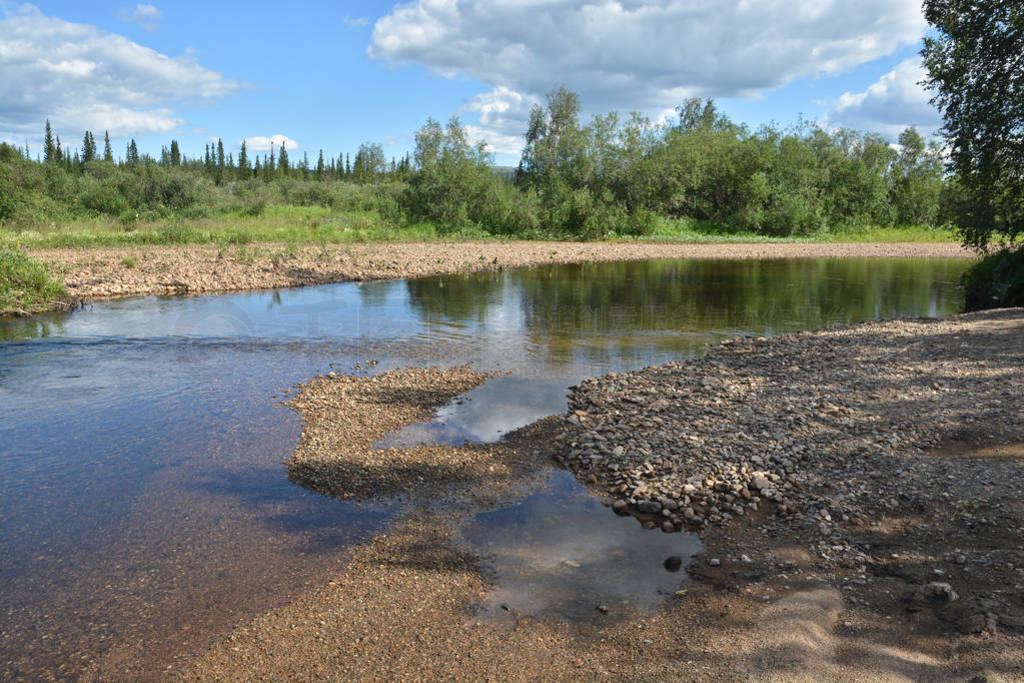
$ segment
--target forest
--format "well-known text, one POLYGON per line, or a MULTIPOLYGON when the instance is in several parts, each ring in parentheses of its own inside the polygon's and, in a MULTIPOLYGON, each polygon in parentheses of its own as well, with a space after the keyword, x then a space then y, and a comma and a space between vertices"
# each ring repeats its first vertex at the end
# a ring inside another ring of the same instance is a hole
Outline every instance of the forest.
MULTIPOLYGON (((222 139, 207 145, 202 156, 188 157, 172 139, 157 158, 140 152, 134 139, 115 152, 106 133, 100 143, 90 130, 70 146, 45 122, 43 150, 0 144, 0 223, 6 238, 46 234, 47 228, 85 221, 105 225, 107 241, 169 242, 194 240, 187 230, 167 228, 188 220, 257 217, 284 207, 322 207, 329 215, 356 214, 377 226, 378 234, 419 226, 434 235, 593 239, 668 235, 682 224, 687 230, 717 234, 739 233, 773 237, 818 236, 904 225, 929 230, 949 225, 957 185, 946 177, 940 148, 909 127, 893 145, 879 134, 801 122, 793 127, 764 126, 754 130, 728 119, 711 100, 690 99, 678 106, 674 119, 660 124, 638 115, 605 114, 583 123, 578 95, 564 87, 549 93, 546 106, 534 106, 524 138, 521 163, 512 171, 495 167, 484 143, 473 143, 457 117, 444 124, 429 119, 415 134, 415 153, 400 159, 386 159, 381 144, 365 143, 352 155, 298 157, 284 146, 255 154, 244 146, 226 154, 222 139), (142 228, 157 222, 166 227, 158 232, 142 228)), ((40 242, 54 247, 75 237, 63 233, 40 242)))

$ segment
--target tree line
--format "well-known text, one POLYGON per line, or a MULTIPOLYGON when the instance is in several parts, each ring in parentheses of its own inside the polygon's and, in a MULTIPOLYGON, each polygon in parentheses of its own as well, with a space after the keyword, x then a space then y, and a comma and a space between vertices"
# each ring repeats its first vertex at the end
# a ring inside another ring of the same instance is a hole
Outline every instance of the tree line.
POLYGON ((546 105, 533 107, 524 137, 521 162, 512 174, 497 173, 484 143, 473 143, 457 117, 443 125, 431 119, 416 133, 414 154, 387 161, 380 144, 364 143, 352 158, 347 154, 295 160, 285 143, 254 154, 242 143, 236 157, 219 139, 206 145, 202 156, 187 157, 174 139, 155 157, 140 153, 133 138, 116 160, 106 131, 101 149, 94 134, 86 130, 78 147, 65 146, 46 121, 42 151, 33 160, 29 148, 0 147, 0 221, 22 225, 87 216, 108 216, 128 222, 175 215, 196 216, 234 210, 257 215, 267 204, 319 204, 340 209, 376 210, 393 222, 432 222, 440 232, 470 232, 525 236, 551 235, 584 239, 653 233, 660 222, 682 219, 713 229, 783 236, 894 225, 938 226, 948 222, 959 184, 944 173, 941 149, 908 127, 893 146, 879 134, 845 129, 827 129, 807 121, 786 129, 774 125, 753 129, 729 120, 711 100, 689 99, 679 106, 673 120, 657 124, 640 115, 605 114, 583 123, 578 95, 563 87, 548 94, 546 105))

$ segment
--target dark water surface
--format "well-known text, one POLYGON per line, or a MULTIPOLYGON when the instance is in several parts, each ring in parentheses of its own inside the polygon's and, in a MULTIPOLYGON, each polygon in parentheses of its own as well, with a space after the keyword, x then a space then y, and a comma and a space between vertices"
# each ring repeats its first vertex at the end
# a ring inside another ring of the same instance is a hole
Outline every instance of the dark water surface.
MULTIPOLYGON (((742 334, 765 335, 894 316, 947 314, 961 305, 955 285, 968 260, 864 260, 666 261, 557 266, 529 270, 207 297, 146 297, 102 303, 73 313, 0 323, 0 676, 75 673, 101 659, 105 666, 168 663, 173 655, 203 645, 224 629, 284 601, 345 564, 347 549, 385 525, 392 511, 378 504, 345 503, 310 493, 288 482, 281 464, 298 440, 300 421, 277 403, 285 389, 335 365, 342 371, 370 358, 381 362, 373 371, 408 365, 464 363, 509 372, 442 410, 438 420, 392 437, 396 442, 486 440, 565 407, 566 388, 585 377, 693 356, 723 338, 742 334)), ((572 593, 587 583, 613 603, 651 607, 676 579, 658 573, 667 543, 685 555, 685 536, 613 532, 607 524, 621 522, 562 474, 546 490, 466 522, 466 537, 493 560, 500 585, 488 606, 529 593, 531 576, 548 587, 530 597, 537 610, 573 616, 588 603, 572 593), (551 519, 576 519, 577 538, 605 539, 601 562, 547 557, 545 548, 563 544, 551 519), (615 572, 651 576, 623 595, 615 572), (637 570, 636 557, 655 558, 637 570)))

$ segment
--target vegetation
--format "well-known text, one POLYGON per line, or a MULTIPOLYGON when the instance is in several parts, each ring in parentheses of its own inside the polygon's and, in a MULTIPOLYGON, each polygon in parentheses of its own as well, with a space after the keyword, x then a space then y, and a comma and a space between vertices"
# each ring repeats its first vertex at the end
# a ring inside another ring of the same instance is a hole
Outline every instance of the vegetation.
POLYGON ((712 101, 689 100, 679 107, 677 120, 659 126, 636 114, 621 120, 615 112, 581 124, 578 96, 563 88, 549 94, 547 106, 534 108, 525 136, 522 162, 514 173, 499 173, 482 144, 472 144, 458 118, 444 126, 430 119, 417 133, 415 155, 388 163, 379 144, 362 144, 352 163, 348 154, 295 162, 285 147, 256 156, 242 144, 236 160, 219 139, 196 158, 187 158, 173 139, 157 159, 140 154, 133 139, 116 162, 105 133, 102 152, 93 133, 85 132, 80 150, 62 149, 59 137, 46 122, 42 157, 32 161, 28 150, 0 144, 0 243, 48 246, 266 240, 317 242, 450 236, 503 236, 583 239, 649 237, 667 238, 752 236, 760 239, 853 236, 878 228, 929 232, 942 240, 950 201, 938 149, 910 128, 902 134, 897 152, 881 136, 848 130, 826 130, 806 122, 789 131, 767 126, 754 132, 718 113, 712 101))
POLYGON ((0 313, 15 312, 33 312, 44 310, 54 302, 68 302, 69 298, 62 284, 50 277, 43 265, 29 258, 24 249, 0 249, 0 313))
POLYGON ((971 0, 925 0, 925 16, 935 29, 935 35, 926 39, 922 53, 928 73, 926 83, 935 93, 933 101, 943 113, 945 136, 949 154, 948 168, 954 180, 951 205, 963 243, 985 251, 992 240, 1002 241, 1002 249, 973 267, 964 277, 968 309, 1024 305, 1024 247, 1014 243, 1024 230, 1024 8, 1018 0, 992 0, 982 3, 971 0))
POLYGON ((1024 306, 1024 248, 1012 249, 1001 249, 989 255, 972 267, 964 274, 962 283, 965 291, 965 309, 971 311, 992 308, 1024 306))

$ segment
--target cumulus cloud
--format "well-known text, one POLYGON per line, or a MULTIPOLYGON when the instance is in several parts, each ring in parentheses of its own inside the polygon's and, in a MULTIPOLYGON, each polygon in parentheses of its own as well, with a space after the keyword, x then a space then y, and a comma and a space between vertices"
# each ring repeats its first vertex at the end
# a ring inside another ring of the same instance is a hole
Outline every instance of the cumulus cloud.
MULTIPOLYGON (((269 136, 256 136, 248 137, 244 139, 246 146, 248 152, 269 152, 272 145, 274 150, 279 150, 284 143, 287 150, 292 151, 300 148, 299 143, 292 139, 282 134, 276 134, 269 136)), ((236 147, 241 147, 242 139, 236 143, 236 147)))
POLYGON ((469 109, 492 118, 494 124, 481 126, 506 135, 515 121, 521 134, 530 102, 563 83, 581 94, 583 105, 594 111, 621 110, 662 111, 691 96, 754 97, 799 78, 839 73, 893 52, 901 46, 917 42, 926 27, 918 0, 862 0, 854 4, 837 0, 731 0, 714 3, 700 0, 419 0, 398 5, 375 23, 368 55, 395 65, 418 63, 445 77, 469 76, 494 88, 470 102, 469 109), (525 106, 514 109, 517 96, 525 106))
POLYGON ((47 117, 57 131, 108 130, 113 137, 168 132, 186 123, 172 108, 175 103, 188 99, 209 99, 223 97, 236 91, 240 85, 186 57, 173 58, 91 25, 68 22, 43 15, 35 6, 23 5, 0 15, 0 132, 17 138, 27 135, 38 136, 47 117))
POLYGON ((134 23, 144 30, 151 32, 155 31, 160 20, 164 14, 157 7, 151 4, 144 4, 140 3, 133 8, 128 7, 118 10, 118 18, 125 22, 134 23))
POLYGON ((919 58, 915 57, 903 61, 861 93, 846 92, 834 101, 824 120, 827 125, 842 126, 877 131, 894 141, 907 126, 915 125, 923 135, 933 135, 942 123, 940 113, 929 103, 930 95, 919 83, 926 75, 919 58))

